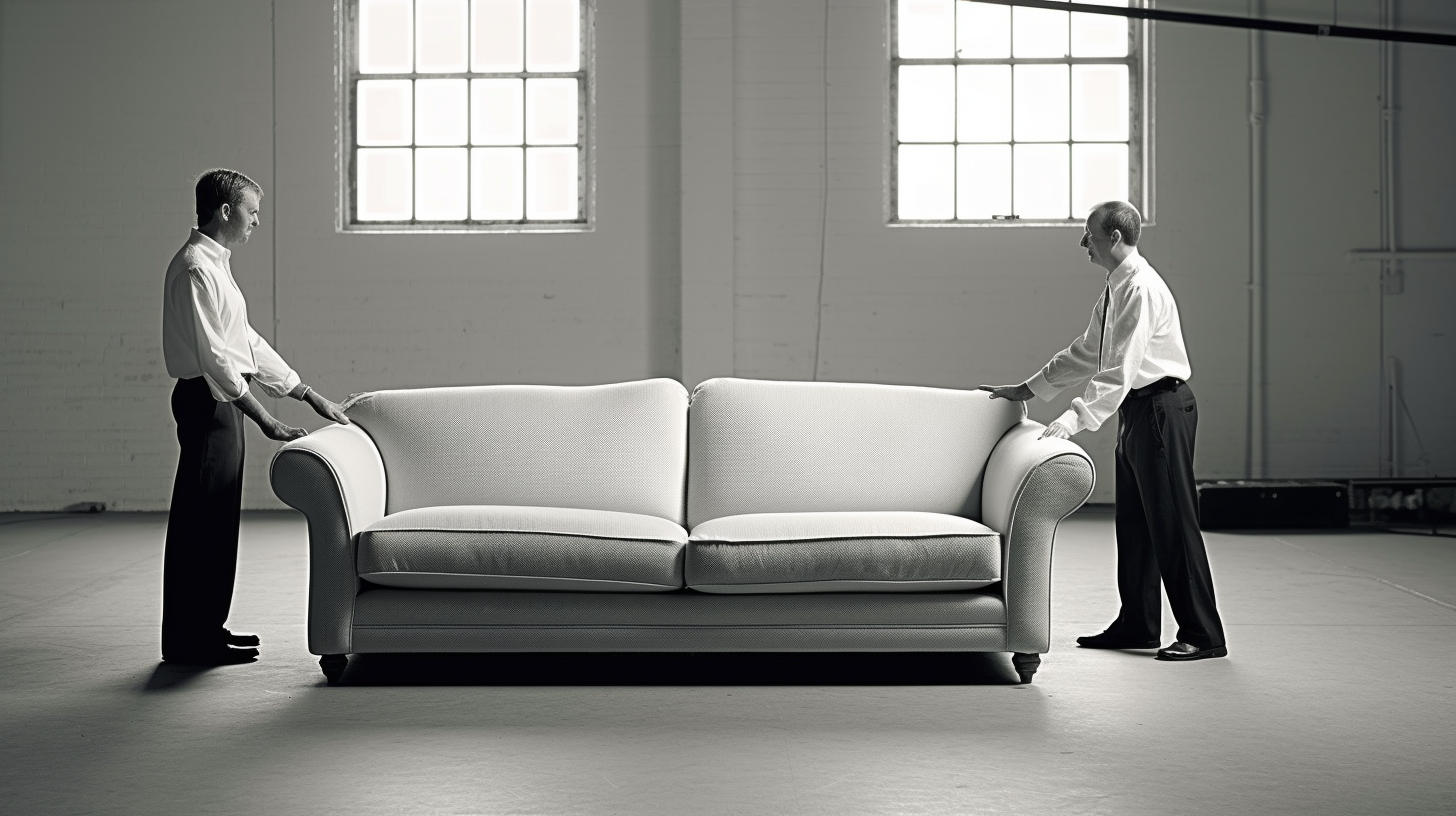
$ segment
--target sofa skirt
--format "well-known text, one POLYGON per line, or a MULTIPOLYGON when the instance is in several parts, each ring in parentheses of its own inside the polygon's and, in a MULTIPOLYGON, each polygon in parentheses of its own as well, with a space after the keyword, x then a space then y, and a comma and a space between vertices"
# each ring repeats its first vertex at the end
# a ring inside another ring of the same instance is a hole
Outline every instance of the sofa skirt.
POLYGON ((1006 651, 1006 612, 1003 599, 992 591, 911 594, 855 593, 787 595, 711 595, 689 591, 634 594, 371 589, 356 597, 351 652, 785 651, 1006 651))

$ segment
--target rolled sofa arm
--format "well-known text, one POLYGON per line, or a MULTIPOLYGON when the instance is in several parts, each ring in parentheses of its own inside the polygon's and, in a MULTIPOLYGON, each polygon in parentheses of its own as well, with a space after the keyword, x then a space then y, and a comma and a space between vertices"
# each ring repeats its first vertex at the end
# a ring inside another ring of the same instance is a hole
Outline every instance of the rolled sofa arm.
POLYGON ((281 500, 304 513, 307 519, 310 553, 308 632, 309 651, 315 655, 350 653, 354 600, 359 588, 356 566, 356 535, 384 515, 386 480, 381 454, 369 436, 355 426, 331 425, 284 445, 271 459, 270 479, 274 492, 281 500))
POLYGON ((1058 523, 1088 500, 1095 482, 1095 470, 1091 459, 1077 444, 1057 438, 1039 439, 1045 425, 1025 419, 1005 433, 990 454, 983 482, 982 521, 1002 534, 1002 579, 1007 618, 1007 651, 1042 654, 1050 647, 1050 594, 1053 539, 1058 523))

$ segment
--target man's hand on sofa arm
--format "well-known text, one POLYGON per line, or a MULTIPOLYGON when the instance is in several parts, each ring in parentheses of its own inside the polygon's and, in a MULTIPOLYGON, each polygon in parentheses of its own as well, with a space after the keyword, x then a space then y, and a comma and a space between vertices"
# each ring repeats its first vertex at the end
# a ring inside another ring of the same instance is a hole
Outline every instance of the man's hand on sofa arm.
POLYGON ((234 403, 245 415, 254 421, 267 438, 277 441, 290 441, 307 435, 306 429, 289 426, 275 419, 250 392, 245 392, 234 403))
POLYGON ((1005 399, 1018 402, 1023 402, 1032 398, 1034 394, 1028 385, 1024 383, 1017 385, 1007 385, 995 386, 982 384, 978 386, 977 390, 988 391, 993 399, 1005 399))
POLYGON ((1073 429, 1064 424, 1063 420, 1059 419, 1049 424, 1038 439, 1054 438, 1059 439, 1069 439, 1073 433, 1073 429))
POLYGON ((289 396, 307 403, 323 418, 345 425, 351 424, 345 413, 342 406, 329 400, 305 384, 299 383, 290 391, 289 396))

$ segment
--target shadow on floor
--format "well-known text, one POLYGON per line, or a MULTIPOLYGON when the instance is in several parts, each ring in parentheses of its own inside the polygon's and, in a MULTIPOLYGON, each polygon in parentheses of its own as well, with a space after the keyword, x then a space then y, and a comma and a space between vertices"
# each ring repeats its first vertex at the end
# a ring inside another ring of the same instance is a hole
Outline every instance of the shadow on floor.
POLYGON ((201 665, 189 665, 160 662, 142 687, 143 693, 162 692, 179 690, 188 686, 216 667, 201 665))
POLYGON ((1019 685, 1007 653, 622 653, 422 654, 367 654, 351 656, 341 686, 421 686, 444 685, 503 686, 686 686, 885 685, 1019 685))

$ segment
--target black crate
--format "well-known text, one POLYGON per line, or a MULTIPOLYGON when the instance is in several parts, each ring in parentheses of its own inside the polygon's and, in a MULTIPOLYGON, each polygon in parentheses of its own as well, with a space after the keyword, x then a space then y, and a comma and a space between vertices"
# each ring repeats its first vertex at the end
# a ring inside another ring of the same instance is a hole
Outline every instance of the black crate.
POLYGON ((1243 529, 1279 529, 1300 528, 1317 529, 1349 527, 1349 489, 1346 483, 1323 481, 1252 481, 1221 481, 1200 483, 1197 487, 1202 528, 1208 530, 1243 529))
POLYGON ((1381 478, 1377 479, 1355 479, 1350 482, 1350 513, 1352 525, 1392 528, 1424 528, 1434 532, 1445 530, 1447 535, 1456 525, 1456 479, 1427 478, 1421 479, 1381 478))

